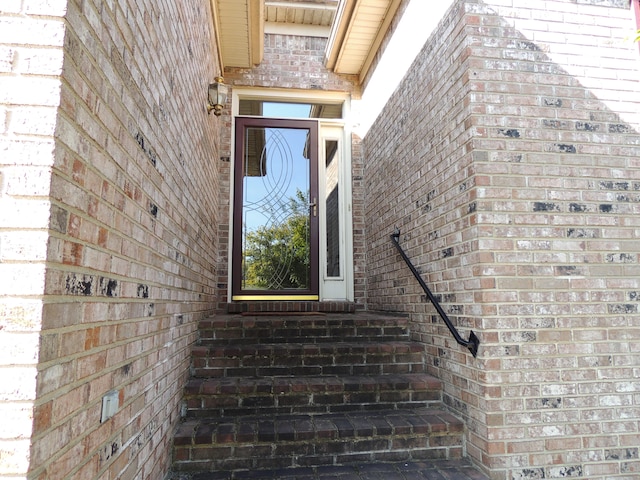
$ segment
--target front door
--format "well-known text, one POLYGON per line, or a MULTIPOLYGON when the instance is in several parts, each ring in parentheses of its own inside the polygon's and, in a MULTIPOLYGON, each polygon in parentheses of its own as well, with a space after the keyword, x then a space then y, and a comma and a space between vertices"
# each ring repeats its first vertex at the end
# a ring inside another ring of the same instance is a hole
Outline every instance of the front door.
POLYGON ((318 253, 319 228, 318 221, 318 126, 316 121, 236 117, 232 276, 232 300, 317 300, 319 296, 318 253))

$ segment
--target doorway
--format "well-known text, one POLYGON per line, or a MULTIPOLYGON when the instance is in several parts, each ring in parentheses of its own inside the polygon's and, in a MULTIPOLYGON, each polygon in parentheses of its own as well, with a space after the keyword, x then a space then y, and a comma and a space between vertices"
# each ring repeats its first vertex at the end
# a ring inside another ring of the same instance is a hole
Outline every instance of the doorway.
POLYGON ((233 299, 240 300, 296 299, 301 300, 319 300, 318 262, 319 256, 318 191, 318 125, 315 121, 262 118, 250 118, 236 117, 236 125, 233 242, 233 299))
POLYGON ((353 250, 351 208, 351 143, 343 117, 348 113, 348 97, 322 94, 314 98, 292 98, 291 93, 235 89, 233 96, 234 130, 232 173, 230 247, 230 301, 274 300, 331 301, 353 301, 353 250))

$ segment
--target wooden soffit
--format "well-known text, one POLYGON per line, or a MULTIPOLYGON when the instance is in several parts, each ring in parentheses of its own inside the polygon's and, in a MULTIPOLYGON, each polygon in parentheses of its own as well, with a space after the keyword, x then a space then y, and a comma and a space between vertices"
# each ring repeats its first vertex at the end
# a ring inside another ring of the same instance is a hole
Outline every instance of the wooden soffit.
POLYGON ((262 61, 264 49, 264 0, 211 0, 212 4, 216 35, 219 51, 222 70, 225 66, 233 67, 250 68, 258 64, 262 61))
POLYGON ((326 54, 326 67, 337 73, 358 75, 362 83, 378 51, 402 0, 341 0, 328 42, 326 54))
POLYGON ((296 35, 321 36, 328 38, 325 56, 327 68, 339 74, 358 75, 361 82, 369 70, 402 0, 211 0, 214 14, 215 29, 218 42, 220 59, 223 67, 250 68, 260 63, 263 57, 265 32, 296 35))
POLYGON ((267 33, 276 33, 320 37, 328 38, 333 21, 340 0, 265 0, 265 17, 266 25, 265 29, 267 33))

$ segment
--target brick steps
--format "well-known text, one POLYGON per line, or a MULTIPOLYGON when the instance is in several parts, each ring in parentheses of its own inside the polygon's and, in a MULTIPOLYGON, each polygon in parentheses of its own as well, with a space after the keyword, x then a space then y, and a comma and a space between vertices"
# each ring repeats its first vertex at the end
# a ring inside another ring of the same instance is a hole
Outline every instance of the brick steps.
POLYGON ((243 345, 200 346, 194 348, 192 352, 193 375, 197 377, 303 375, 363 375, 386 374, 421 373, 425 372, 425 354, 422 346, 414 342, 396 342, 381 343, 363 342, 358 343, 348 342, 317 344, 300 343, 243 345))
POLYGON ((331 376, 287 377, 267 377, 248 380, 242 377, 202 379, 198 378, 191 379, 185 389, 185 398, 189 417, 223 417, 241 414, 288 414, 314 412, 323 413, 347 411, 378 410, 398 408, 420 408, 429 406, 439 402, 441 397, 441 383, 432 376, 425 374, 406 375, 331 376))
POLYGON ((189 420, 181 425, 175 437, 175 467, 181 471, 265 469, 303 466, 336 465, 367 461, 371 462, 404 461, 434 459, 457 459, 462 457, 462 423, 450 414, 440 409, 400 410, 316 415, 308 414, 304 415, 246 416, 200 420, 189 420))
POLYGON ((370 463, 460 460, 463 455, 463 424, 443 408, 441 382, 427 373, 424 345, 410 341, 407 317, 367 313, 347 314, 282 314, 222 315, 200 322, 200 339, 192 352, 192 376, 185 389, 185 418, 174 438, 174 470, 189 475, 213 475, 217 478, 238 478, 244 471, 255 475, 275 469, 280 477, 299 468, 313 469, 370 463))
POLYGON ((408 318, 403 316, 389 315, 375 315, 368 312, 348 315, 322 315, 297 316, 223 315, 199 322, 200 345, 205 345, 280 343, 318 343, 408 341, 408 318))
POLYGON ((354 313, 356 310, 356 306, 353 302, 337 301, 324 301, 320 302, 314 301, 245 301, 225 305, 229 314, 259 314, 263 315, 268 314, 292 314, 325 312, 342 313, 354 313))
POLYGON ((488 478, 473 467, 469 461, 464 459, 454 460, 439 460, 392 462, 379 463, 363 462, 346 465, 340 465, 305 467, 294 467, 278 469, 246 470, 192 473, 175 473, 166 480, 327 480, 331 479, 352 480, 393 480, 398 479, 415 480, 488 480, 488 478))

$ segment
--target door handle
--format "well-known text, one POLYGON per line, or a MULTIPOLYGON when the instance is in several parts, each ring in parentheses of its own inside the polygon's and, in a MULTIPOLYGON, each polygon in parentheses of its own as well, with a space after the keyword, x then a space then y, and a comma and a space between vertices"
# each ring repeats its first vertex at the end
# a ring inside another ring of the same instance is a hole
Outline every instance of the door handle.
POLYGON ((308 204, 308 206, 314 210, 312 210, 312 214, 315 218, 317 215, 317 198, 314 197, 313 202, 308 204))

